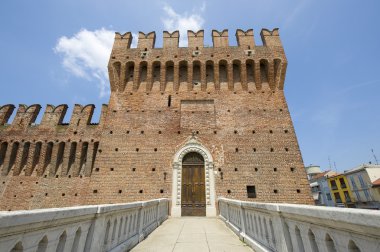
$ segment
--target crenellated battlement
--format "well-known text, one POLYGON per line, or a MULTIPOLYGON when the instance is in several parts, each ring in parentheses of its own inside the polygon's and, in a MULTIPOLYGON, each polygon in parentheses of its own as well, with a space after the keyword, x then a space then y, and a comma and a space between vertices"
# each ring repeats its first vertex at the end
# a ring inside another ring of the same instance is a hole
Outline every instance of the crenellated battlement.
POLYGON ((244 30, 238 29, 235 34, 238 46, 230 46, 228 30, 224 29, 223 31, 211 30, 213 47, 204 47, 204 31, 187 31, 188 47, 179 47, 180 34, 178 30, 171 33, 163 31, 163 48, 155 48, 156 32, 147 33, 139 32, 137 48, 130 48, 132 40, 132 35, 129 31, 123 35, 117 32, 108 67, 111 87, 111 92, 171 92, 190 91, 197 89, 197 85, 201 87, 201 91, 209 92, 222 90, 235 91, 249 91, 265 89, 276 90, 283 90, 287 61, 277 29, 272 30, 262 29, 261 34, 263 46, 256 46, 253 29, 244 30))
POLYGON ((24 104, 20 104, 12 122, 10 124, 9 120, 14 112, 15 106, 11 104, 8 104, 0 107, 0 126, 6 126, 13 129, 26 129, 29 127, 36 127, 47 128, 52 127, 53 130, 55 126, 62 125, 66 125, 70 128, 75 127, 85 127, 89 125, 100 124, 104 122, 107 113, 108 105, 103 104, 99 123, 91 123, 93 115, 95 109, 95 105, 91 104, 83 106, 78 104, 75 104, 69 123, 65 124, 63 121, 69 106, 65 104, 63 104, 56 106, 50 104, 46 105, 46 109, 43 113, 42 119, 40 124, 36 125, 35 122, 41 110, 41 105, 35 104, 28 106, 24 104))
MULTIPOLYGON (((163 49, 171 48, 185 48, 204 47, 204 30, 195 31, 187 30, 188 47, 179 47, 179 42, 180 34, 178 30, 171 33, 167 31, 163 31, 163 49)), ((277 28, 270 30, 263 28, 260 33, 263 45, 267 47, 282 47, 281 41, 279 35, 279 29, 277 28)), ((254 29, 249 29, 245 31, 241 29, 237 29, 235 34, 237 43, 239 47, 245 47, 249 49, 254 49, 255 45, 254 34, 254 29)), ((146 33, 140 31, 138 34, 137 49, 162 49, 162 48, 155 48, 156 38, 156 34, 154 31, 146 33)), ((229 36, 228 29, 221 30, 223 31, 212 30, 211 35, 214 48, 229 47, 229 36)), ((127 32, 123 34, 116 32, 115 35, 115 40, 113 49, 136 49, 131 47, 133 37, 131 32, 127 32)))

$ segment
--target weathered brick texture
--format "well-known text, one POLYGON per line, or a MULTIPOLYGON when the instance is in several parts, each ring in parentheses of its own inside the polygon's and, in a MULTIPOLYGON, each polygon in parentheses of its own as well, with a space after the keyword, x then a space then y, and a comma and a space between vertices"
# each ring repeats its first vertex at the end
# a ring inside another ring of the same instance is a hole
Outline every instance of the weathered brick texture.
POLYGON ((91 124, 94 105, 75 105, 69 124, 62 123, 68 105, 53 106, 47 104, 41 124, 33 125, 40 110, 41 105, 19 106, 15 119, 11 124, 7 123, 15 107, 11 104, 0 107, 0 209, 9 210, 67 206, 89 204, 116 203, 172 196, 173 157, 178 150, 193 134, 213 154, 216 196, 265 202, 312 203, 301 154, 283 91, 287 62, 277 29, 271 31, 264 29, 261 33, 264 46, 255 46, 253 30, 237 30, 238 47, 228 46, 228 31, 212 31, 214 47, 203 47, 204 31, 188 32, 189 48, 178 47, 179 32, 164 32, 164 48, 155 48, 155 33, 139 33, 138 48, 131 49, 132 33, 117 34, 108 65, 111 90, 109 105, 103 105, 100 124, 91 124), (247 198, 247 188, 250 184, 256 188, 256 198, 247 198))

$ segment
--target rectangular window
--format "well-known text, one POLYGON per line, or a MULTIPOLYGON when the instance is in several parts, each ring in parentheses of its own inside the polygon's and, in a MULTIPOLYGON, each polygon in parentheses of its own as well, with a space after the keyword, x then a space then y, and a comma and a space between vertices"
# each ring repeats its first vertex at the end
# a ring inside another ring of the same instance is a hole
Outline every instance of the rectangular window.
POLYGON ((371 201, 370 191, 369 193, 368 189, 367 189, 363 190, 363 191, 366 197, 367 201, 371 201))
POLYGON ((356 189, 357 187, 355 180, 353 176, 351 176, 350 179, 353 189, 356 189))
POLYGON ((364 188, 366 187, 362 176, 360 173, 358 176, 360 183, 361 187, 364 188))
POLYGON ((345 195, 346 202, 351 202, 351 201, 348 191, 344 191, 344 197, 345 195))
POLYGON ((335 189, 336 191, 337 187, 335 180, 332 180, 330 181, 331 187, 334 191, 335 189))
POLYGON ((358 201, 361 201, 360 194, 358 191, 355 191, 355 194, 358 201))
POLYGON ((343 189, 346 188, 347 188, 344 178, 339 178, 340 184, 342 189, 343 187, 343 189))
POLYGON ((331 195, 330 193, 326 193, 327 200, 331 201, 332 200, 331 195))
POLYGON ((342 203, 342 201, 339 193, 337 192, 335 193, 334 194, 334 195, 336 203, 342 203))
POLYGON ((256 198, 256 193, 255 186, 248 186, 247 184, 247 197, 250 198, 256 198))

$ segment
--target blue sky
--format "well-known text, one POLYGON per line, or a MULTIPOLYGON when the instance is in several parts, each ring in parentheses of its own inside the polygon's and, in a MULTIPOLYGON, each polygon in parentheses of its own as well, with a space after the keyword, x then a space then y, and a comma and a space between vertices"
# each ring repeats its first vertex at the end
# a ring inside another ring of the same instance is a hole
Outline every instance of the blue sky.
POLYGON ((380 87, 380 35, 379 31, 380 17, 380 1, 364 1, 322 0, 318 1, 306 0, 188 1, 164 1, 80 0, 53 1, 49 0, 33 1, 5 0, 0 6, 0 104, 31 104, 38 103, 42 105, 67 103, 71 107, 76 103, 86 104, 94 103, 99 111, 101 103, 107 103, 109 89, 105 66, 107 62, 114 31, 126 32, 157 31, 157 48, 162 45, 162 30, 205 29, 205 44, 211 45, 211 29, 230 29, 230 45, 236 45, 234 34, 237 28, 255 30, 256 43, 261 44, 259 33, 261 29, 279 27, 281 36, 289 62, 285 86, 285 92, 305 164, 319 164, 324 170, 329 168, 329 156, 332 168, 340 171, 352 168, 362 163, 374 160, 371 148, 380 160, 380 101, 379 97, 380 87))

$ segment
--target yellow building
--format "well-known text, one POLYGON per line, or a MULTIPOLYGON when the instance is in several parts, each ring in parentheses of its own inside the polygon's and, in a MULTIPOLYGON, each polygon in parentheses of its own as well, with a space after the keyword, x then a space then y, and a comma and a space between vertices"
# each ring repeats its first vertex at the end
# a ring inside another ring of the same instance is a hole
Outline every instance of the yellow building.
POLYGON ((340 207, 355 207, 355 203, 353 200, 351 189, 350 189, 348 181, 345 175, 343 174, 339 174, 328 178, 328 183, 331 193, 332 198, 335 202, 335 206, 340 207))

